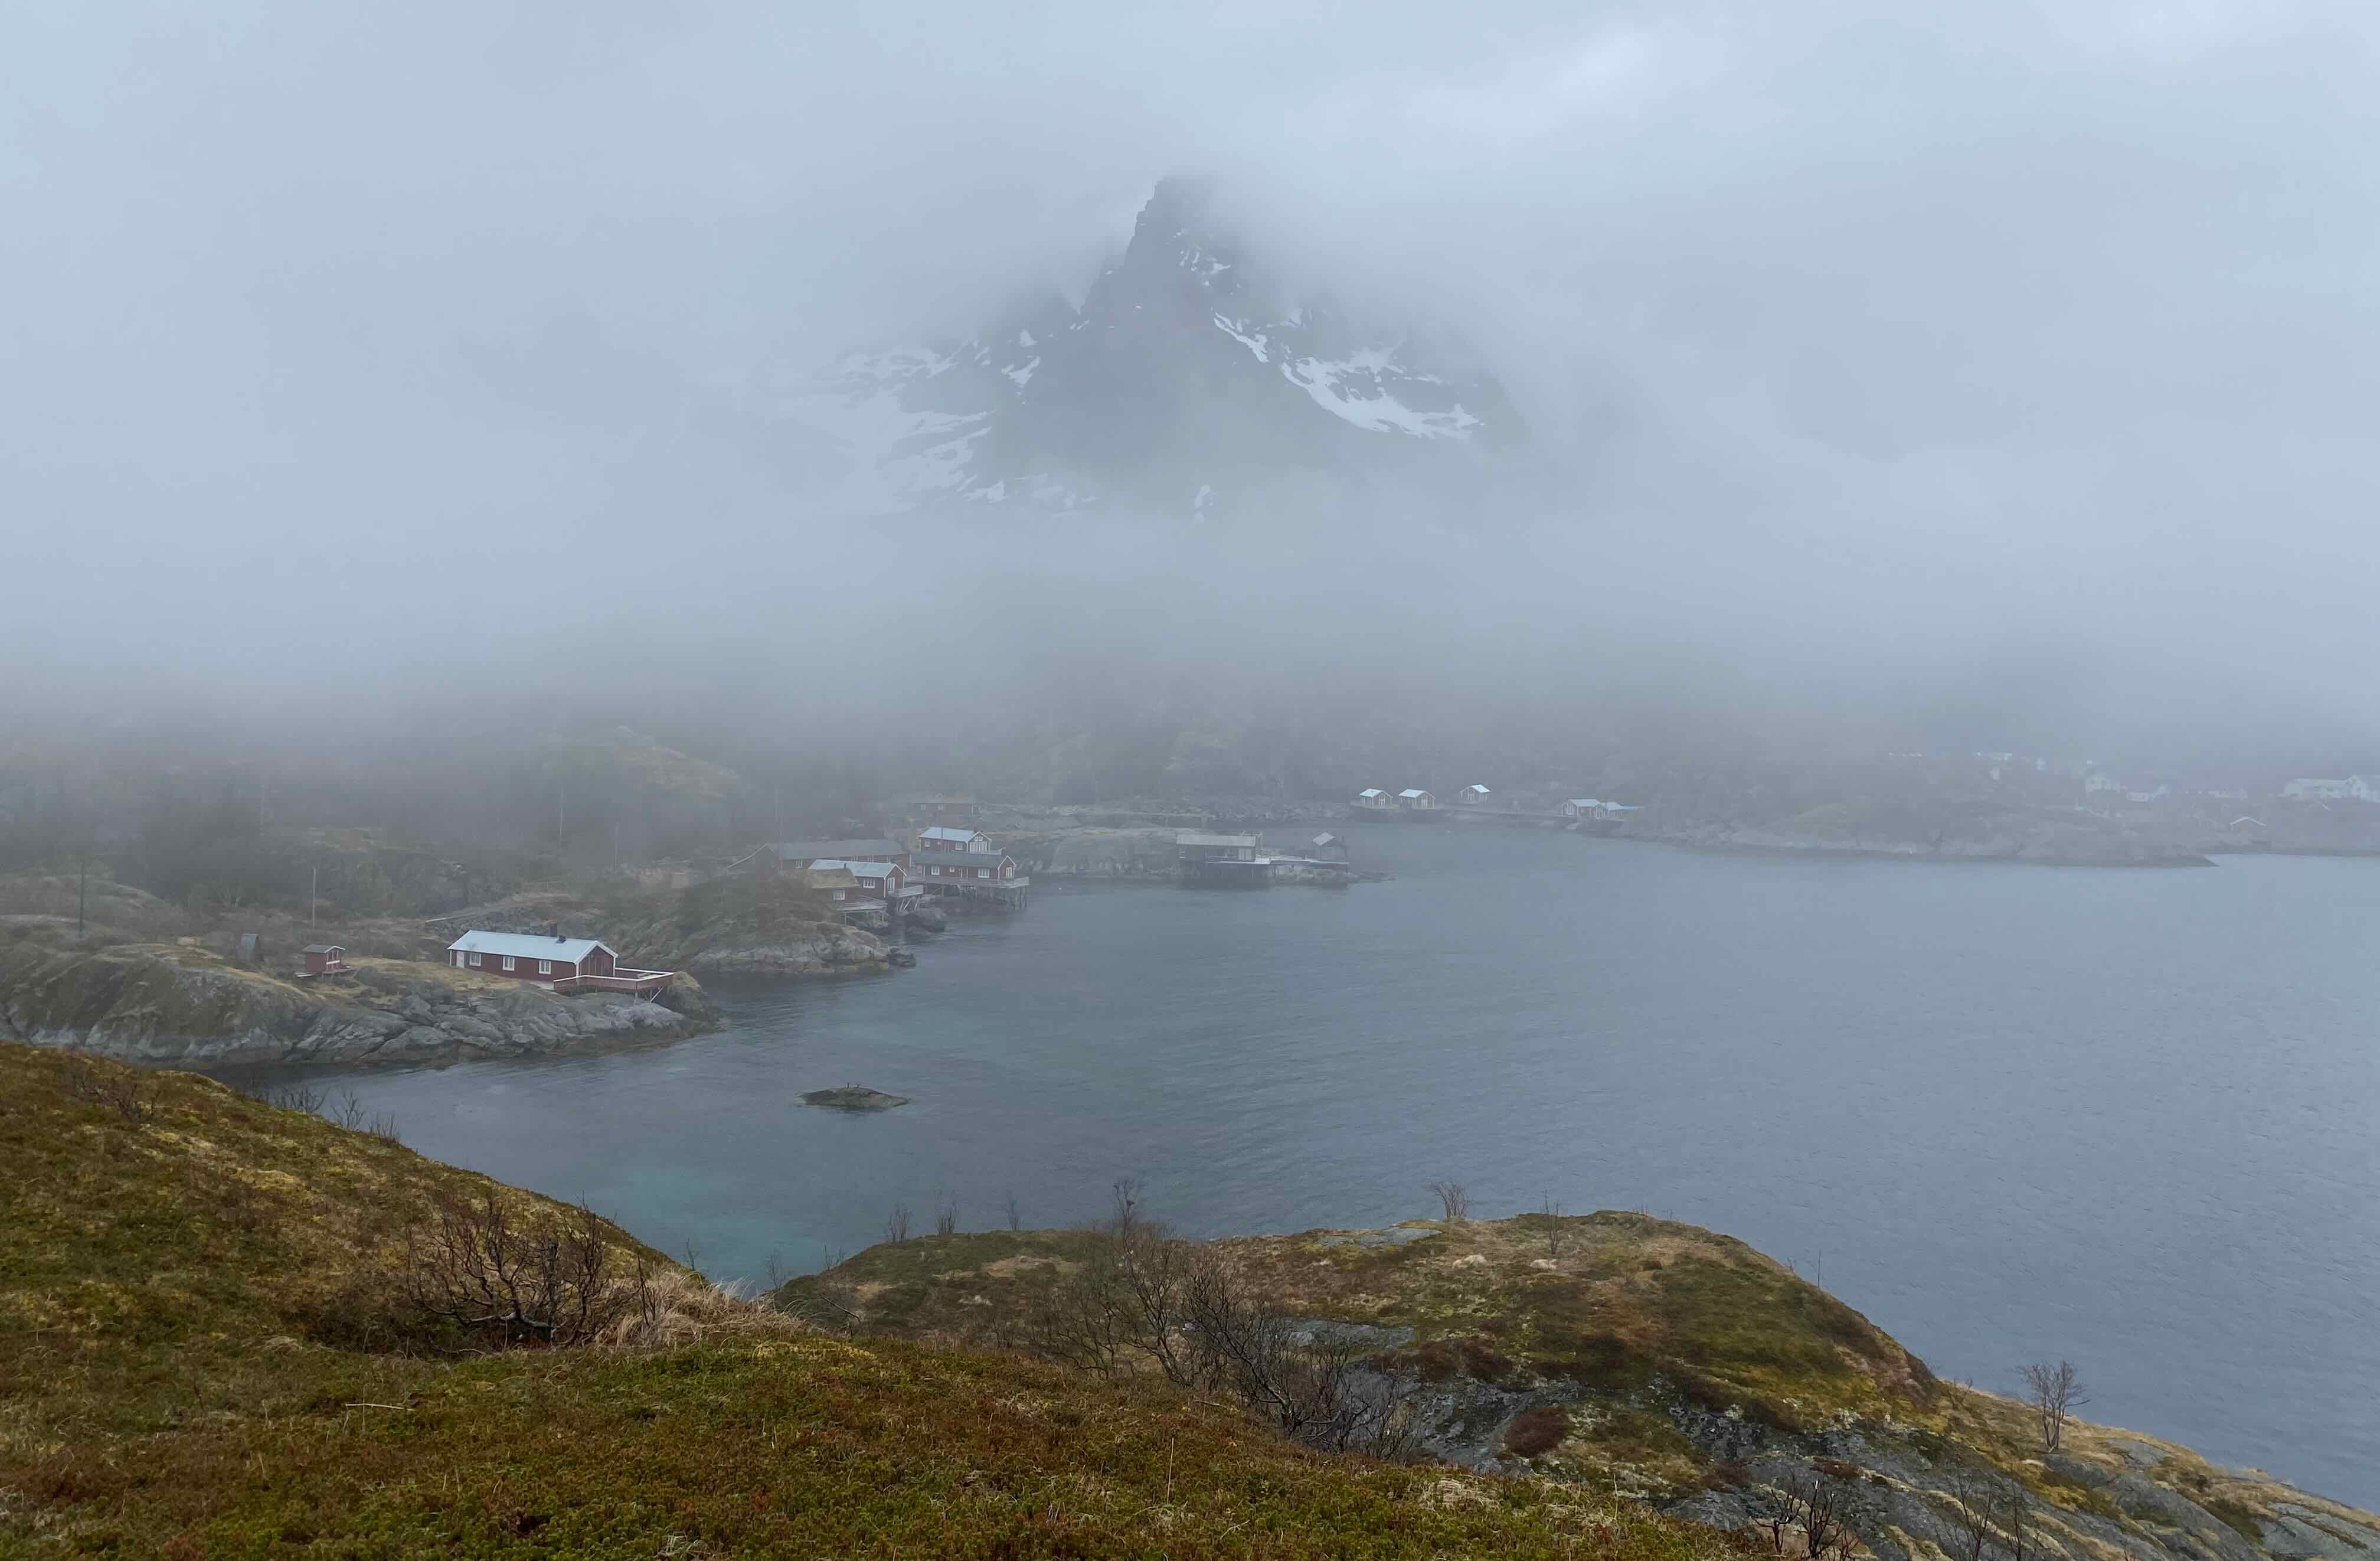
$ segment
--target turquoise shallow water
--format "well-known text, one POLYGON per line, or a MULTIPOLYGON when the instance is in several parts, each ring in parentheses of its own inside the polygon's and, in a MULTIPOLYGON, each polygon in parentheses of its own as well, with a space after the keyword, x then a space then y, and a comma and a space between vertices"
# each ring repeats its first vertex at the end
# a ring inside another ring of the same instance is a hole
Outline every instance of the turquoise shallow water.
POLYGON ((1430 1213, 1429 1179, 1466 1181, 1479 1213, 1632 1207, 1721 1228, 1799 1265, 1950 1374, 2004 1390, 2025 1360, 2071 1357, 2094 1389, 2090 1416, 2179 1438, 2367 1506, 2380 1505, 2380 860, 2241 859, 2193 872, 1758 860, 1564 836, 1382 826, 1354 832, 1357 859, 1398 876, 1343 891, 1042 885, 1023 916, 961 921, 908 971, 877 979, 726 992, 733 1029, 667 1047, 593 1057, 335 1076, 426 1152, 594 1206, 722 1276, 807 1268, 877 1239, 896 1201, 924 1228, 945 1197, 970 1228, 997 1223, 1012 1192, 1030 1225, 1089 1217, 1119 1174, 1144 1177, 1150 1205, 1193 1234, 1378 1224, 1430 1213), (916 1098, 898 1112, 855 1117, 802 1108, 800 1091, 854 1080, 916 1098))

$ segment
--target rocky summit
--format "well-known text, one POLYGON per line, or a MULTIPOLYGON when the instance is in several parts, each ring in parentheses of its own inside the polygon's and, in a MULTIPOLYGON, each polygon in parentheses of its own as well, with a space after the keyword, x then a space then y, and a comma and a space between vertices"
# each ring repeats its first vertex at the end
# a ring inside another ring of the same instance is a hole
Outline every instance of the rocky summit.
POLYGON ((823 372, 783 376, 768 389, 770 417, 828 506, 852 515, 951 509, 1124 507, 1193 518, 1222 518, 1261 497, 1318 504, 1460 482, 1475 486, 1527 440, 1527 431, 1496 379, 1451 335, 1354 318, 1325 298, 1293 294, 1217 216, 1208 184, 1169 177, 1142 209, 1124 253, 1093 280, 1078 309, 1053 289, 1026 297, 967 338, 855 350, 823 372))

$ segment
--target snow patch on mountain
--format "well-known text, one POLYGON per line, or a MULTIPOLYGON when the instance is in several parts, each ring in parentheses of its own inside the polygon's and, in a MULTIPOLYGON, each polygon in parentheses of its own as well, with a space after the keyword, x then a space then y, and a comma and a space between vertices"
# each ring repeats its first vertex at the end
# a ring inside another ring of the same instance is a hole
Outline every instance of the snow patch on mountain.
POLYGON ((827 502, 861 513, 888 513, 964 501, 987 506, 1070 509, 1113 500, 1175 511, 1203 518, 1281 482, 1311 495, 1316 481, 1342 482, 1358 494, 1388 473, 1420 471, 1415 461, 1478 460, 1527 436, 1496 384, 1405 331, 1370 328, 1313 300, 1285 296, 1210 217, 1203 186, 1167 179, 1141 213, 1126 252, 1095 279, 1077 307, 1053 293, 1012 308, 996 326, 959 341, 852 354, 771 398, 791 446, 816 455, 827 502))

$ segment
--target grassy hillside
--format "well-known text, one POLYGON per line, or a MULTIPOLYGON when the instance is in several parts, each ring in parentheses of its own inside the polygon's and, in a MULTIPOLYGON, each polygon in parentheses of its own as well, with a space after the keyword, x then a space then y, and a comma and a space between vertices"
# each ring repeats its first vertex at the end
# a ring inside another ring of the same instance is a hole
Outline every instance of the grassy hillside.
MULTIPOLYGON (((1789 1507, 1781 1494, 1820 1481, 1840 1499, 1860 1547, 1887 1561, 1936 1561, 1985 1547, 1985 1561, 2064 1555, 2072 1561, 2325 1555, 2353 1561, 2380 1558, 2380 1520, 2252 1472, 2219 1469, 2189 1449, 2149 1435, 2076 1422, 2048 1452, 2023 1405, 1940 1379, 1869 1320, 1740 1240, 1629 1213, 1413 1223, 1390 1230, 1241 1238, 1203 1244, 1269 1304, 1295 1317, 1363 1330, 1376 1364, 1408 1388, 1430 1451, 1474 1467, 1538 1474, 1752 1532, 1789 1507)), ((1084 1288, 1113 1245, 1103 1233, 1082 1230, 928 1237, 874 1248, 785 1287, 788 1307, 828 1324, 965 1346, 1048 1350, 1080 1336, 1084 1288)))
POLYGON ((153 1074, 0 1043, 0 1556, 1595 1556, 1684 1561, 1734 1548, 1717 1532, 1546 1481, 1490 1479, 1302 1452, 1232 1409, 1137 1381, 1099 1382, 1017 1358, 820 1335, 779 1313, 716 1297, 617 1229, 598 1228, 613 1262, 650 1273, 656 1299, 594 1347, 502 1348, 439 1333, 397 1299, 409 1241, 433 1235, 443 1212, 494 1197, 520 1221, 570 1221, 570 1211, 298 1112, 253 1102, 192 1075, 153 1074))

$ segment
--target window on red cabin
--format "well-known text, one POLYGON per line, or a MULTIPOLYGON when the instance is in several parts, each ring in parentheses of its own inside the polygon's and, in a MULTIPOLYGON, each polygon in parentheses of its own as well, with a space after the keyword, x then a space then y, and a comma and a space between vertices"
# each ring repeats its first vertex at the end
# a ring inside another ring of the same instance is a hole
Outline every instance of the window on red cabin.
POLYGON ((468 961, 471 968, 480 968, 482 963, 483 955, 474 952, 469 955, 468 961))
POLYGON ((504 971, 511 972, 516 970, 516 957, 506 956, 502 957, 502 967, 504 971))
POLYGON ((541 975, 551 974, 552 970, 552 961, 541 958, 538 963, 538 972, 541 975))

